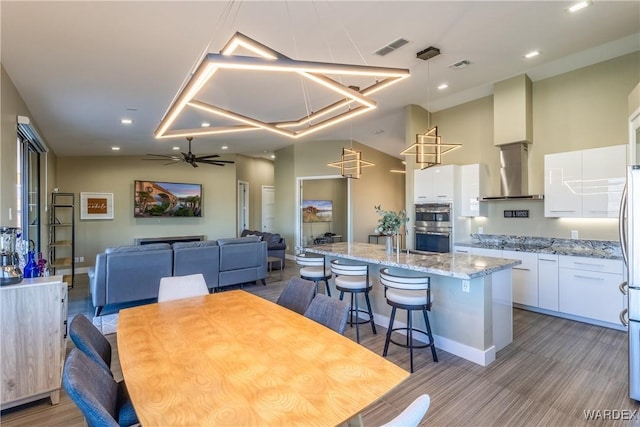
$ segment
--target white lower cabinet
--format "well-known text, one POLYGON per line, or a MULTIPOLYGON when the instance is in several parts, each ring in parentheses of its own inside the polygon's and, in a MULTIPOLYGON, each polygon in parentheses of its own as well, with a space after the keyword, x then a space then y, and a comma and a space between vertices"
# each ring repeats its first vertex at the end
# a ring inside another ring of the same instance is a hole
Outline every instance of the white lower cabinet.
POLYGON ((623 279, 623 270, 622 261, 568 256, 559 256, 559 311, 566 313, 610 323, 619 324, 619 313, 624 309, 624 298, 618 288, 623 279))
POLYGON ((534 253, 504 250, 502 253, 503 258, 520 260, 522 264, 513 267, 513 276, 512 280, 513 286, 513 302, 534 307, 538 307, 538 254, 534 253))
POLYGON ((538 254, 538 307, 549 310, 559 311, 559 256, 555 254, 538 254))

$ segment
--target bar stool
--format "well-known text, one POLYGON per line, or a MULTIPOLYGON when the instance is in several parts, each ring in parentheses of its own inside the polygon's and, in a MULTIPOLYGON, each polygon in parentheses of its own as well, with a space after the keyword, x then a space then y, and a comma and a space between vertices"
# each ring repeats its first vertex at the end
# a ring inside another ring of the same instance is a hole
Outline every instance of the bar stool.
POLYGON ((311 255, 303 253, 296 255, 296 262, 300 267, 300 278, 312 281, 316 284, 316 292, 317 294, 319 282, 325 282, 327 296, 330 296, 330 290, 328 281, 332 276, 331 270, 326 267, 325 262, 325 257, 322 255, 311 255))
POLYGON ((339 299, 342 300, 345 292, 351 293, 349 316, 349 325, 352 326, 355 322, 356 328, 356 340, 359 344, 359 324, 371 323, 373 334, 377 334, 376 330, 371 306, 369 296, 369 291, 373 288, 369 278, 369 269, 367 264, 350 264, 340 260, 336 259, 330 263, 332 273, 336 276, 334 281, 336 290, 340 291, 340 295, 339 299), (358 294, 363 294, 367 305, 367 310, 359 309, 358 304, 358 294), (360 318, 359 313, 363 313, 367 315, 369 319, 364 319, 360 318))
POLYGON ((410 372, 414 373, 413 362, 413 349, 431 347, 433 361, 438 362, 434 341, 427 313, 431 308, 432 304, 430 286, 430 277, 423 275, 403 276, 390 273, 388 268, 381 268, 380 273, 380 282, 385 288, 385 295, 387 302, 392 308, 391 316, 384 347, 383 356, 387 355, 390 342, 410 350, 410 372), (412 314, 413 310, 421 310, 424 316, 426 331, 414 328, 412 322, 412 314), (407 311, 407 327, 393 328, 395 315, 398 308, 407 311), (402 330, 407 331, 406 343, 401 343, 391 339, 392 332, 402 330), (428 343, 421 345, 413 344, 413 332, 424 334, 428 339, 428 343))

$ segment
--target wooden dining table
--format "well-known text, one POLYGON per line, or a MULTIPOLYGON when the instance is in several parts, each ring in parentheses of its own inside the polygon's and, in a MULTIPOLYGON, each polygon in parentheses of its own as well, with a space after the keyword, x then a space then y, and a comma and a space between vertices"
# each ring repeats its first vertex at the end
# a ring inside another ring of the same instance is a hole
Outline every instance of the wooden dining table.
POLYGON ((142 426, 197 425, 232 425, 236 426, 265 425, 335 425, 347 422, 408 377, 408 372, 353 341, 318 323, 269 301, 241 290, 233 290, 197 297, 129 308, 120 311, 117 330, 118 352, 125 383, 142 426))

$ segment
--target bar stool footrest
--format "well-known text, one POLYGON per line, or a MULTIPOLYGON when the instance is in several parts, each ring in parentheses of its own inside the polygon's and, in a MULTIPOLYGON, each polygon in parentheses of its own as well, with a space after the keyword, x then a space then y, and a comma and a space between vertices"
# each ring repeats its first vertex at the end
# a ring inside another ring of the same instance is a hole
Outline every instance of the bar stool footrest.
MULTIPOLYGON (((405 343, 401 343, 394 340, 393 338, 389 338, 389 342, 404 348, 409 348, 411 347, 415 349, 419 349, 434 346, 434 342, 431 341, 428 343, 416 345, 415 344, 411 345, 406 345, 406 334, 405 337, 405 343)), ((428 332, 421 330, 417 329, 413 329, 411 333, 418 333, 422 334, 426 337, 429 338, 428 332)), ((395 328, 391 330, 391 333, 399 331, 407 331, 407 335, 409 328, 405 327, 395 328)), ((415 337, 414 340, 415 342, 415 337)))

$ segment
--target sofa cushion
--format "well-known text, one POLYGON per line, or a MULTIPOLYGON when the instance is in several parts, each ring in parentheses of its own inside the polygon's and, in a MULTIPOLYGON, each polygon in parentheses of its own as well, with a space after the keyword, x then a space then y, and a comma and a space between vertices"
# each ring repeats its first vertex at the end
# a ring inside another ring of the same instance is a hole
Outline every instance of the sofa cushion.
POLYGON ((274 234, 266 232, 264 233, 263 234, 263 240, 267 242, 268 246, 271 246, 280 244, 282 238, 281 238, 280 234, 274 234))
POLYGON ((136 252, 149 251, 154 250, 169 249, 171 248, 170 244, 166 243, 153 243, 155 244, 138 245, 134 245, 106 248, 105 253, 136 252))
POLYGON ((218 239, 217 242, 218 246, 237 244, 242 244, 258 242, 262 239, 258 236, 245 236, 247 237, 232 238, 228 238, 218 239))
POLYGON ((217 246, 218 245, 216 241, 214 240, 206 240, 204 241, 181 242, 176 242, 172 244, 172 249, 197 248, 202 247, 217 246))

